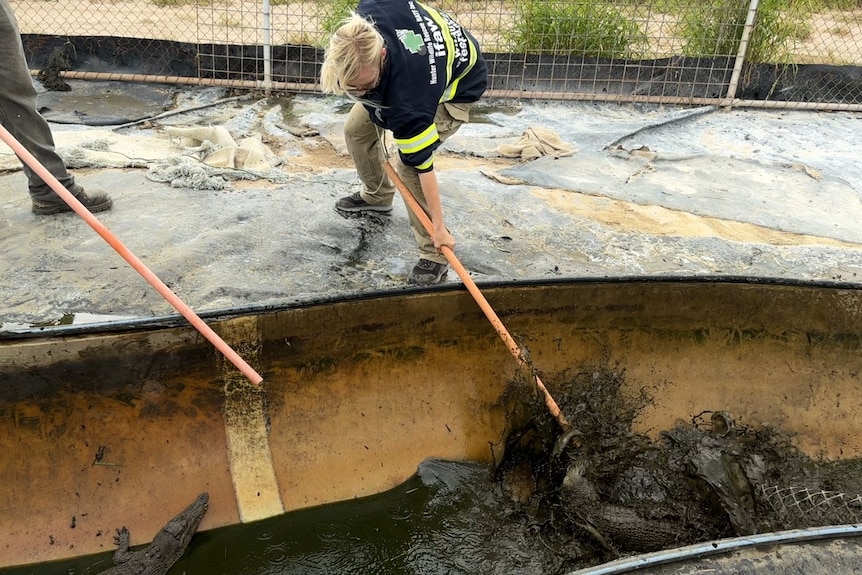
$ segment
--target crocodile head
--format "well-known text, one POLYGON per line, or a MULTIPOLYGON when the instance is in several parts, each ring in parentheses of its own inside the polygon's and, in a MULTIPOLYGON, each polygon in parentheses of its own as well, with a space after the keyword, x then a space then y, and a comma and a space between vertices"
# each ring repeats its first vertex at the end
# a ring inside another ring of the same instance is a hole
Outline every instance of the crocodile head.
POLYGON ((178 541, 180 548, 185 549, 193 535, 195 534, 204 515, 208 508, 208 503, 209 497, 208 493, 204 492, 199 495, 189 506, 170 521, 163 530, 172 536, 178 541))
POLYGON ((585 476, 586 468, 586 464, 582 461, 579 461, 569 466, 561 486, 564 492, 572 499, 580 504, 595 503, 599 501, 599 496, 593 483, 585 476))

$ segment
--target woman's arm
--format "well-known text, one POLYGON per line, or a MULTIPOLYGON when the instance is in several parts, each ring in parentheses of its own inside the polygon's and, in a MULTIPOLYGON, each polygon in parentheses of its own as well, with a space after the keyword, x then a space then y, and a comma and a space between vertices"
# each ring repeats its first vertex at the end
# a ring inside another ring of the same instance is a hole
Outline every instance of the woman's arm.
POLYGON ((440 250, 441 246, 447 246, 453 250, 456 242, 446 228, 444 221, 438 183, 436 176, 436 171, 433 169, 427 172, 423 172, 419 174, 419 178, 422 189, 428 208, 433 230, 431 237, 435 247, 440 250))

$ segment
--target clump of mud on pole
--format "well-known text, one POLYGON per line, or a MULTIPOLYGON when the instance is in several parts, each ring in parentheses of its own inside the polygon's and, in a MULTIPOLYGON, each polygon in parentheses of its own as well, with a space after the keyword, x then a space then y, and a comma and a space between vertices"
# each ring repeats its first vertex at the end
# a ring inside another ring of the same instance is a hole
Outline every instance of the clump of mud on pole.
POLYGON ((45 66, 37 73, 37 78, 42 84, 46 90, 53 91, 71 91, 71 86, 61 77, 60 73, 71 68, 71 64, 68 53, 68 47, 55 47, 51 54, 45 66))
POLYGON ((494 477, 540 541, 555 553, 560 563, 549 567, 551 573, 586 568, 624 556, 667 549, 728 537, 862 521, 862 463, 858 460, 835 462, 813 460, 792 446, 792 438, 770 428, 754 428, 736 424, 731 413, 716 406, 696 414, 680 414, 681 423, 658 434, 655 440, 632 429, 637 416, 652 402, 648 387, 626 382, 624 371, 600 367, 553 379, 566 382, 553 392, 573 429, 563 433, 538 398, 530 396, 522 382, 511 385, 508 405, 512 405, 507 436, 494 477))

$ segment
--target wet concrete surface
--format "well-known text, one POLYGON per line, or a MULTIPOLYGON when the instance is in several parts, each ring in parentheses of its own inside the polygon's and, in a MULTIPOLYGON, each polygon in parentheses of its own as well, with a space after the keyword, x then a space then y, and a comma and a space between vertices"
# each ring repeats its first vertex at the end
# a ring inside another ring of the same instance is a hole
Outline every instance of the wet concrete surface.
MULTIPOLYGON (((477 122, 464 127, 444 146, 437 159, 446 221, 458 243, 455 252, 477 283, 566 277, 645 276, 743 276, 857 283, 862 280, 862 210, 861 167, 856 159, 862 140, 860 114, 543 102, 486 101, 477 109, 477 122), (530 161, 503 158, 495 151, 500 144, 517 141, 525 129, 537 126, 552 130, 578 150, 573 156, 530 161)), ((156 118, 122 127, 98 125, 99 106, 87 105, 86 122, 74 123, 76 102, 63 107, 63 98, 82 97, 75 83, 71 92, 51 95, 51 109, 69 122, 52 124, 59 149, 67 155, 80 184, 110 192, 115 208, 97 218, 186 303, 199 313, 236 306, 299 301, 381 290, 408 289, 405 278, 418 257, 403 202, 397 197, 391 217, 343 217, 334 210, 335 200, 360 188, 346 154, 341 131, 348 107, 344 100, 310 95, 234 98, 225 91, 211 88, 139 89, 118 95, 128 113, 118 115, 116 102, 105 104, 104 118, 156 118), (218 126, 224 126, 236 139, 260 134, 282 163, 271 173, 253 179, 227 178, 223 189, 189 189, 152 179, 152 166, 188 152, 165 135, 165 126, 218 126), (96 133, 105 148, 123 150, 112 159, 81 160, 81 139, 96 133)), ((32 215, 24 177, 9 154, 0 154, 0 197, 0 331, 59 321, 65 316, 124 318, 171 315, 176 311, 76 214, 42 217, 32 215)), ((448 282, 461 281, 450 270, 448 282)))

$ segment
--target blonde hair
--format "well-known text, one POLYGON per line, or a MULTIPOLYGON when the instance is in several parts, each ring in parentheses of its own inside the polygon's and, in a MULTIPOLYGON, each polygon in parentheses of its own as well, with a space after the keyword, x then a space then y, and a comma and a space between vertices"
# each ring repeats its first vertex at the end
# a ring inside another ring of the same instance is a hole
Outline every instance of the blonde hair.
POLYGON ((320 84, 323 92, 338 95, 350 95, 347 89, 353 79, 359 76, 363 69, 371 67, 380 67, 383 55, 384 39, 373 23, 352 11, 350 16, 345 19, 331 37, 321 69, 320 84))

